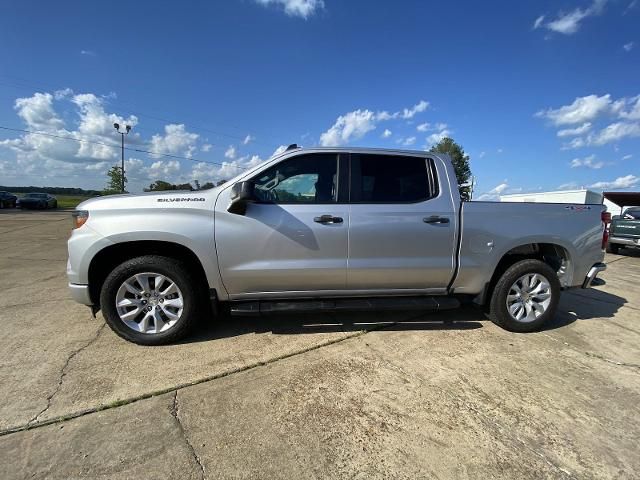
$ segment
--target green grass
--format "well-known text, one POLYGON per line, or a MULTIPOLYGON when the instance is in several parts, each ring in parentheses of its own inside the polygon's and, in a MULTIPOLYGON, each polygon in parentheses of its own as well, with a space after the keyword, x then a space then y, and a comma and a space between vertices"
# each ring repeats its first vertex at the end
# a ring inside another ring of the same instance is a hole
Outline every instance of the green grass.
POLYGON ((84 196, 64 195, 54 195, 58 201, 58 208, 75 208, 78 204, 91 197, 84 196))

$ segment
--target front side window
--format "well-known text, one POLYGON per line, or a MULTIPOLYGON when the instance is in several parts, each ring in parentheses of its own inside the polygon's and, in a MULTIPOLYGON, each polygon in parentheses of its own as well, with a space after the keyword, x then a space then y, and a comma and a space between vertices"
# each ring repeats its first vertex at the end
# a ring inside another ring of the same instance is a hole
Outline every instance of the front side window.
POLYGON ((352 201, 356 203, 414 203, 426 200, 432 196, 433 187, 426 158, 377 155, 359 155, 356 160, 352 162, 352 201))
POLYGON ((266 170, 253 179, 255 186, 255 193, 259 200, 266 203, 297 204, 335 203, 337 198, 337 154, 309 154, 295 157, 281 162, 266 170))

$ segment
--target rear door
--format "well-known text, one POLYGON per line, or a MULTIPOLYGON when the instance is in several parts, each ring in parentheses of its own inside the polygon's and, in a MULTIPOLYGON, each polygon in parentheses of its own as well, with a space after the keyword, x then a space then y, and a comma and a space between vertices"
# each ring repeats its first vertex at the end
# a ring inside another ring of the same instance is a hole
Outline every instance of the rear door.
POLYGON ((352 154, 351 159, 349 252, 347 274, 347 288, 355 290, 417 289, 435 293, 446 290, 454 272, 455 229, 456 225, 451 197, 440 191, 433 159, 424 157, 371 154, 352 154))

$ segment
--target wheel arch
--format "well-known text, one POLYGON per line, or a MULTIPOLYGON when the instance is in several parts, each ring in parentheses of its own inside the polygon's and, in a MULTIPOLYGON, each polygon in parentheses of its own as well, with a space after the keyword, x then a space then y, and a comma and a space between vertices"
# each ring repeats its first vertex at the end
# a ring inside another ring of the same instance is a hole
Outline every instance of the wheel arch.
POLYGON ((107 246, 96 253, 91 260, 88 271, 89 291, 92 302, 99 308, 100 300, 100 292, 106 278, 113 269, 122 263, 133 258, 146 255, 159 255, 177 259, 184 262, 189 270, 193 273, 194 279, 203 289, 208 290, 209 285, 203 265, 195 252, 183 245, 174 242, 154 240, 137 240, 118 243, 107 246))
POLYGON ((549 265, 556 273, 562 286, 570 284, 571 276, 573 268, 570 254, 567 248, 556 243, 536 242, 518 245, 512 248, 503 254, 496 266, 490 280, 485 286, 483 290, 474 300, 475 303, 482 305, 486 307, 489 302, 496 284, 500 278, 508 268, 517 262, 526 259, 537 259, 549 265))

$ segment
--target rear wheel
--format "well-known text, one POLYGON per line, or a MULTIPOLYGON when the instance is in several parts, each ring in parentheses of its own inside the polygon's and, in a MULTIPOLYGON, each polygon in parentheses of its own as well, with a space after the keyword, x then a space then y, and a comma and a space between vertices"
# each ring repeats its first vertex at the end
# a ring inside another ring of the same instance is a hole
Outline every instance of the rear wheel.
POLYGON ((606 251, 607 253, 618 254, 619 252, 620 246, 617 244, 608 242, 606 247, 606 251))
POLYGON ((106 321, 116 334, 129 341, 144 345, 159 345, 174 342, 184 337, 191 331, 197 320, 197 308, 199 300, 197 293, 201 290, 193 285, 185 265, 180 261, 166 257, 149 255, 135 258, 124 262, 110 273, 103 284, 100 298, 102 311, 106 321))
POLYGON ((556 273, 550 266, 539 260, 527 259, 515 263, 505 271, 496 284, 490 302, 489 317, 493 322, 509 331, 518 332, 529 332, 538 330, 545 322, 553 318, 556 312, 560 293, 560 283, 556 273))

